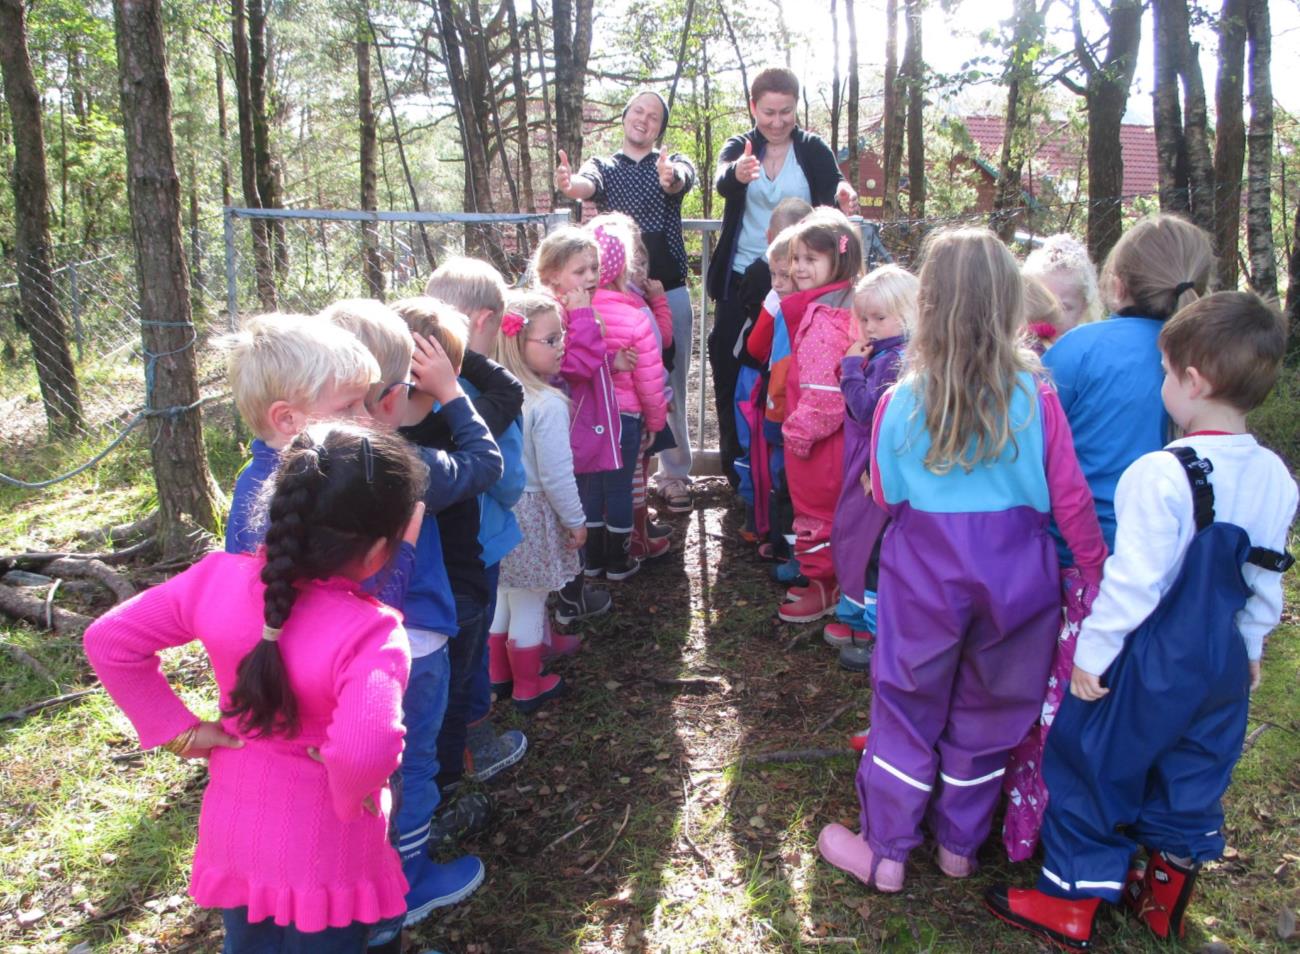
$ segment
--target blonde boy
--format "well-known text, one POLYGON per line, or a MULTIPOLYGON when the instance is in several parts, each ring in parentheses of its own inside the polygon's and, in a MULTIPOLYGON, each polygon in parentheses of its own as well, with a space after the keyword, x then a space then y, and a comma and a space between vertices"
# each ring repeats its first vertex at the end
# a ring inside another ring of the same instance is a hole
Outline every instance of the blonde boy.
POLYGON ((465 257, 448 259, 434 273, 427 284, 425 295, 445 302, 465 315, 469 324, 468 348, 472 351, 489 357, 495 353, 496 341, 505 308, 506 283, 497 269, 483 261, 465 257))
POLYGON ((307 424, 317 420, 364 417, 366 396, 379 378, 379 366, 358 338, 341 328, 322 329, 313 319, 300 315, 273 313, 249 317, 238 331, 218 340, 227 352, 227 377, 240 415, 256 435, 251 447, 252 459, 237 478, 224 540, 228 553, 252 552, 261 544, 262 530, 251 521, 258 492, 277 467, 279 453, 307 424))

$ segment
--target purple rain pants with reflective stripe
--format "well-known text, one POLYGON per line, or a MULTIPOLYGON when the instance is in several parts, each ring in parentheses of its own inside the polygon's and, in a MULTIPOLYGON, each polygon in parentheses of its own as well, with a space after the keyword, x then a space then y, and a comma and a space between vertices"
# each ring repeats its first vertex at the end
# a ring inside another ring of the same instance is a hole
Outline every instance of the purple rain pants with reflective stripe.
POLYGON ((940 844, 958 855, 972 858, 988 835, 1008 757, 1038 715, 1061 619, 1057 559, 1046 516, 1026 506, 995 513, 935 514, 915 511, 905 504, 897 508, 882 544, 879 599, 879 631, 872 662, 873 693, 869 741, 856 777, 864 835, 875 856, 901 861, 920 843, 923 818, 940 844))

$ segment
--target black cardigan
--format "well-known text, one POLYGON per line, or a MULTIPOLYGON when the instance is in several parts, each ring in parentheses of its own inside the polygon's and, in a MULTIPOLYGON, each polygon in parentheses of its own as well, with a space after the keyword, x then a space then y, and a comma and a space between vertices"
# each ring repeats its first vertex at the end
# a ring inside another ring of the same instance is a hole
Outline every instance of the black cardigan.
MULTIPOLYGON (((745 208, 747 187, 735 178, 736 164, 743 154, 746 141, 753 141, 753 153, 761 159, 766 149, 767 141, 756 127, 745 133, 729 138, 720 153, 715 188, 725 201, 721 231, 710 262, 706 287, 711 298, 718 300, 728 296, 736 243, 745 208)), ((808 182, 813 206, 834 206, 836 190, 843 177, 831 148, 818 136, 795 126, 791 136, 795 158, 808 182)))

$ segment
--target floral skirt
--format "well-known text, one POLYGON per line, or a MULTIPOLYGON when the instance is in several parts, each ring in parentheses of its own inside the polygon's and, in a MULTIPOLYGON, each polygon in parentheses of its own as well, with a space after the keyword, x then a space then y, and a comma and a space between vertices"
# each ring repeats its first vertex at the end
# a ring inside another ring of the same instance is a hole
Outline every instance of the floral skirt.
POLYGON ((569 548, 570 537, 543 492, 524 492, 513 510, 524 540, 501 560, 499 586, 544 591, 557 590, 580 572, 581 564, 578 550, 569 548))

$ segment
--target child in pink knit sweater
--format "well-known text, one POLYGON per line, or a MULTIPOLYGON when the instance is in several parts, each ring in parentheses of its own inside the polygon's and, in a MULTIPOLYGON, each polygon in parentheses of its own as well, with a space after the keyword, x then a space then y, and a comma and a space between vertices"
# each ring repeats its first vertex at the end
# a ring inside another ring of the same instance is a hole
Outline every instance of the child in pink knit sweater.
POLYGON ((296 438, 284 452, 271 488, 266 546, 255 555, 212 553, 190 569, 106 613, 85 632, 85 650, 105 688, 130 719, 143 747, 163 746, 182 757, 209 759, 210 781, 203 798, 190 890, 196 904, 222 909, 227 951, 299 948, 316 952, 364 952, 371 925, 404 912, 407 885, 388 833, 391 798, 388 780, 398 766, 403 743, 400 705, 410 666, 408 641, 398 613, 362 592, 360 582, 383 569, 403 538, 422 518, 423 468, 405 442, 394 436, 334 423, 318 426, 296 438), (198 639, 205 647, 220 691, 221 719, 203 722, 172 690, 160 668, 159 651, 198 639))

